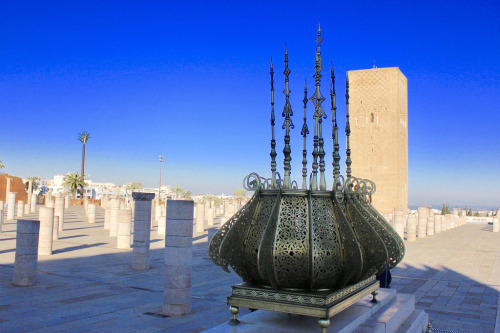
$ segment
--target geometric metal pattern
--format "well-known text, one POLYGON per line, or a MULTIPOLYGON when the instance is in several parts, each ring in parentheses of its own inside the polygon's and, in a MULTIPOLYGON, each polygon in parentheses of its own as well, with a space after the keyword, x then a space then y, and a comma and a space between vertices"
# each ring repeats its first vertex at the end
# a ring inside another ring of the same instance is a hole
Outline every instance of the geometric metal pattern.
POLYGON ((214 262, 227 270, 228 264, 246 283, 278 289, 319 290, 337 290, 383 272, 386 267, 392 268, 400 262, 404 255, 404 242, 386 220, 369 204, 369 199, 375 189, 373 183, 352 177, 343 186, 343 200, 338 200, 336 191, 317 191, 294 189, 265 189, 257 190, 251 200, 216 233, 209 246, 209 255, 214 262))

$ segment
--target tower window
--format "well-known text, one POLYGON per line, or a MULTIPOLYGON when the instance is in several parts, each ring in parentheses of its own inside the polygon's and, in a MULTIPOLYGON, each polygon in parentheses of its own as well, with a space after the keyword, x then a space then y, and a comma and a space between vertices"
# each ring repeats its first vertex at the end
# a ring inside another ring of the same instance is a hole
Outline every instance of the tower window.
POLYGON ((374 123, 374 113, 371 113, 371 122, 374 123))

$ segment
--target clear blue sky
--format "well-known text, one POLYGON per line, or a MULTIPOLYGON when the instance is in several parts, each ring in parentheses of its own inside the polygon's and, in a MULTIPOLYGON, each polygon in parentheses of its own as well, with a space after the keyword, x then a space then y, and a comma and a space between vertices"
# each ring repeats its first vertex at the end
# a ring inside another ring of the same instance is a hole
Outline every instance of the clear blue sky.
MULTIPOLYGON (((269 177, 269 58, 274 56, 277 124, 281 126, 283 102, 283 50, 287 42, 290 61, 291 98, 296 128, 292 133, 292 177, 300 179, 301 144, 300 135, 304 77, 312 92, 317 22, 320 18, 324 41, 322 49, 326 77, 332 60, 336 71, 339 115, 345 115, 344 83, 346 70, 398 66, 408 79, 409 138, 409 200, 410 204, 499 205, 500 198, 500 3, 496 1, 424 1, 302 1, 121 1, 0 1, 0 158, 7 167, 1 171, 23 177, 36 176, 47 178, 70 171, 81 171, 81 144, 77 139, 77 132, 88 131, 92 134, 87 147, 86 173, 95 181, 108 181, 121 184, 136 180, 147 186, 157 186, 159 170, 158 154, 165 154, 163 184, 179 185, 193 192, 230 193, 241 186, 242 177, 253 171, 269 177)), ((281 128, 278 132, 278 162, 282 169, 283 138, 281 128)), ((323 84, 322 93, 328 97, 328 84, 323 84)), ((331 156, 331 143, 327 142, 327 157, 331 156)), ((324 136, 330 138, 329 127, 324 136)))

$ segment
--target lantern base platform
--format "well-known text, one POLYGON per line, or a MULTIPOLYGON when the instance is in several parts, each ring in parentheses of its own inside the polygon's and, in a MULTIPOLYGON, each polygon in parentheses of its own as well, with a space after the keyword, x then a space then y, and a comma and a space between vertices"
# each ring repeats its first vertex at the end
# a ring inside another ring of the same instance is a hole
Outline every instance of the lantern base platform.
POLYGON ((336 291, 316 291, 318 292, 278 290, 254 286, 246 284, 236 285, 232 287, 232 295, 228 297, 227 304, 230 305, 230 311, 233 316, 229 324, 238 324, 239 322, 236 317, 240 307, 301 315, 319 318, 319 324, 325 333, 330 323, 329 318, 349 307, 365 296, 371 293, 373 295, 372 302, 377 303, 376 297, 378 293, 379 283, 374 276, 363 281, 336 291))

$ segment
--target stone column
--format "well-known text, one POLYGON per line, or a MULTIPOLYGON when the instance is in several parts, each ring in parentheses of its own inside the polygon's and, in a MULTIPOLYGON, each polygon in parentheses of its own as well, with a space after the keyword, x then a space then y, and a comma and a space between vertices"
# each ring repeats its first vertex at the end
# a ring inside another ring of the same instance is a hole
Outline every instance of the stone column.
POLYGON ((215 208, 209 208, 208 211, 208 218, 207 225, 210 227, 214 226, 214 212, 215 208))
POLYGON ((3 201, 0 201, 0 233, 1 233, 3 228, 4 214, 4 205, 3 201))
POLYGON ((497 217, 495 218, 493 218, 493 232, 500 232, 499 218, 497 217))
POLYGON ((53 238, 54 220, 54 209, 46 207, 41 207, 39 212, 40 226, 39 240, 38 249, 38 255, 52 255, 53 238))
POLYGON ((434 236, 435 232, 434 218, 433 216, 429 216, 427 222, 427 235, 430 236, 434 236))
MULTIPOLYGON (((14 192, 9 192, 7 198, 7 220, 14 220, 15 216, 14 214, 15 210, 15 205, 16 193, 14 192)), ((10 178, 7 179, 10 180, 10 178)))
POLYGON ((31 210, 30 207, 32 205, 28 204, 24 204, 24 215, 29 215, 31 210))
POLYGON ((32 190, 33 180, 31 179, 30 178, 28 182, 27 197, 27 204, 31 204, 31 195, 33 191, 32 190))
POLYGON ((210 204, 208 201, 204 203, 204 213, 205 211, 204 220, 205 222, 208 221, 208 217, 210 205, 210 204))
POLYGON ((455 228, 455 226, 454 215, 452 214, 446 214, 445 217, 446 215, 447 223, 447 230, 455 228))
POLYGON ((54 210, 54 216, 60 217, 59 218, 59 223, 58 228, 59 232, 64 230, 64 199, 61 194, 57 194, 55 197, 54 210))
POLYGON ((104 213, 104 229, 109 230, 110 228, 110 215, 111 209, 110 207, 106 207, 104 213))
POLYGON ((151 203, 151 214, 150 229, 153 230, 155 225, 155 209, 156 211, 155 205, 155 201, 152 200, 151 203))
POLYGON ((84 197, 84 204, 85 212, 87 212, 89 201, 88 197, 84 197))
POLYGON ((14 271, 13 284, 19 286, 30 286, 36 284, 37 256, 38 258, 38 245, 40 222, 36 220, 17 220, 16 249, 14 271))
POLYGON ((94 204, 89 204, 87 208, 87 211, 88 223, 93 224, 97 223, 96 222, 96 205, 94 204))
POLYGON ((6 190, 5 194, 7 202, 8 195, 10 192, 11 182, 11 178, 7 177, 6 180, 6 190))
POLYGON ((36 194, 32 194, 31 202, 30 207, 31 213, 36 213, 37 200, 37 196, 36 194))
POLYGON ((24 201, 20 200, 18 200, 17 211, 17 217, 20 218, 24 217, 24 201))
MULTIPOLYGON (((53 220, 53 240, 58 240, 59 238, 59 217, 54 215, 53 220)), ((53 208, 49 208, 53 211, 55 210, 53 208)), ((40 208, 42 208, 41 206, 40 208)))
POLYGON ((118 198, 114 198, 112 199, 111 200, 110 221, 110 236, 113 237, 117 236, 118 222, 118 215, 120 204, 119 200, 118 198))
POLYGON ((434 215, 434 220, 435 234, 437 234, 441 233, 442 227, 442 215, 434 215))
POLYGON ((163 314, 170 316, 177 316, 191 313, 191 287, 192 257, 193 213, 194 201, 180 200, 167 200, 167 223, 165 242, 165 272, 164 295, 162 310, 163 314))
POLYGON ((164 210, 167 208, 163 205, 160 205, 158 211, 157 209, 158 214, 157 212, 158 233, 160 235, 165 235, 166 221, 166 212, 164 215, 164 210))
POLYGON ((70 207, 70 196, 66 195, 64 198, 64 207, 65 209, 69 209, 70 207))
POLYGON ((129 249, 131 241, 131 218, 132 220, 131 210, 125 209, 118 211, 118 216, 117 239, 117 248, 122 249, 129 249))
POLYGON ((416 241, 417 225, 417 218, 414 216, 409 216, 407 220, 407 226, 406 231, 407 229, 407 241, 416 241))
POLYGON ((152 193, 145 193, 133 192, 132 195, 134 199, 134 235, 133 240, 132 267, 134 269, 149 269, 150 232, 151 210, 151 202, 156 194, 152 193))
POLYGON ((464 216, 460 216, 459 218, 460 222, 460 226, 462 226, 466 224, 466 217, 464 216))
POLYGON ((198 233, 203 233, 204 231, 204 204, 200 203, 198 203, 196 208, 197 208, 196 224, 196 228, 195 231, 198 233))
POLYGON ((403 213, 404 215, 404 211, 402 208, 399 208, 395 209, 394 214, 393 225, 395 230, 399 235, 403 240, 404 238, 404 229, 405 223, 403 213))

